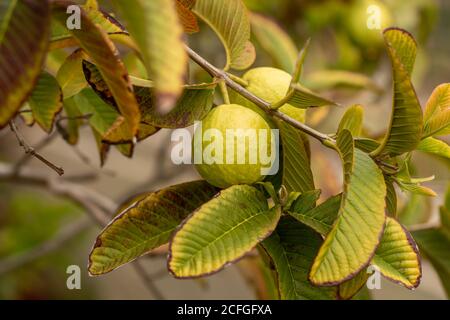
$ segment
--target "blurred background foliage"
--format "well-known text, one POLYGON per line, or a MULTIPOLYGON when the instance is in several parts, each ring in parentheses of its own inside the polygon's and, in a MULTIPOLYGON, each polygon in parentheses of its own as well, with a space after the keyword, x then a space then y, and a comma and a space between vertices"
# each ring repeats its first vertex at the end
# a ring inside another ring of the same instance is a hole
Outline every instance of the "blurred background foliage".
MULTIPOLYGON (((291 71, 293 58, 307 39, 312 38, 302 80, 310 87, 320 91, 347 106, 358 103, 365 107, 365 134, 374 137, 380 137, 388 125, 391 106, 391 70, 379 31, 368 30, 366 26, 368 5, 375 4, 382 8, 382 27, 395 26, 411 31, 420 45, 413 82, 423 106, 436 85, 450 80, 450 43, 447 38, 450 28, 450 1, 437 0, 244 0, 251 11, 257 55, 255 66, 272 66, 291 71), (281 44, 266 38, 260 24, 284 30, 291 39, 284 39, 281 44), (278 45, 284 45, 291 49, 290 57, 280 57, 275 50, 278 45)), ((19 187, 0 183, 0 299, 93 298, 152 298, 130 265, 101 278, 89 278, 86 273, 87 256, 97 229, 83 222, 84 213, 77 205, 30 187, 19 187), (28 252, 38 249, 49 240, 68 232, 74 235, 59 247, 41 256, 26 256, 28 252), (82 268, 82 290, 66 290, 66 267, 74 264, 82 268)), ((99 170, 96 142, 80 139, 80 144, 74 149, 59 138, 46 146, 45 152, 67 168, 68 175, 94 171, 97 178, 93 181, 89 180, 86 185, 119 200, 137 192, 150 190, 198 177, 192 168, 177 168, 170 161, 169 130, 161 130, 150 142, 146 141, 139 146, 134 159, 125 159, 116 150, 112 153, 106 166, 99 170)), ((244 259, 239 265, 201 281, 181 281, 172 279, 165 270, 165 260, 155 256, 144 260, 147 270, 165 298, 271 298, 271 290, 263 285, 264 272, 253 272, 261 262, 254 258, 244 259)), ((439 222, 438 208, 443 202, 442 197, 432 198, 419 195, 407 195, 399 192, 399 218, 405 225, 413 227, 421 224, 434 225, 439 222)), ((339 192, 341 183, 340 164, 335 154, 312 141, 313 169, 324 198, 339 192)), ((447 298, 434 270, 425 260, 422 284, 414 293, 383 281, 382 289, 371 292, 374 298, 447 298)), ((439 194, 444 194, 450 178, 450 160, 414 152, 412 161, 414 174, 421 176, 435 175, 436 179, 427 184, 439 194)), ((219 41, 206 25, 201 25, 201 32, 188 37, 189 44, 216 65, 223 65, 224 53, 219 41)), ((308 111, 307 122, 323 132, 334 133, 345 108, 327 108, 308 111)), ((8 129, 0 132, 0 161, 14 162, 22 155, 8 129)), ((122 55, 131 74, 144 77, 142 66, 125 50, 122 55)), ((190 75, 192 83, 206 79, 206 73, 191 63, 190 75)), ((31 142, 37 142, 43 137, 41 131, 25 127, 23 131, 31 142)), ((48 63, 48 68, 58 70, 58 55, 65 57, 69 53, 55 51, 48 63)), ((48 170, 40 164, 33 162, 34 170, 48 170)), ((100 1, 102 8, 109 11, 108 1, 100 1)), ((90 133, 81 130, 82 138, 90 133)))

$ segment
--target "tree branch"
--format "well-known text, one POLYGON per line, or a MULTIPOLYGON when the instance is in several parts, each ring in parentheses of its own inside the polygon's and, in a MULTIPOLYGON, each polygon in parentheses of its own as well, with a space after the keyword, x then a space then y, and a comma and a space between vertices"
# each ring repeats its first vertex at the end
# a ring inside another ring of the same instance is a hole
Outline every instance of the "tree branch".
POLYGON ((36 150, 27 144, 24 138, 19 131, 13 119, 9 123, 9 125, 11 130, 15 135, 19 143, 19 144, 24 150, 26 154, 35 157, 57 173, 60 176, 64 174, 64 169, 61 167, 57 166, 35 151, 36 150))

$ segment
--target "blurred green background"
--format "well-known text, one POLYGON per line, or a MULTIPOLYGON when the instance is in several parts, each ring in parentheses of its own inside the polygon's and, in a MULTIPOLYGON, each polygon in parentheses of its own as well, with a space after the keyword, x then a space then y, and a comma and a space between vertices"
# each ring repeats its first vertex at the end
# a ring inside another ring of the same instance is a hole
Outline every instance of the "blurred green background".
MULTIPOLYGON (((175 299, 249 299, 264 297, 258 289, 262 280, 251 276, 255 264, 254 258, 248 258, 216 275, 198 281, 173 279, 166 271, 164 254, 140 258, 145 272, 156 288, 147 286, 132 266, 126 266, 110 274, 97 278, 90 278, 86 272, 87 258, 98 230, 86 217, 83 209, 70 201, 48 194, 45 189, 28 186, 20 186, 0 182, 0 299, 149 299, 159 297, 175 299), (68 290, 66 284, 68 265, 80 265, 82 275, 81 290, 68 290)), ((307 38, 312 38, 303 78, 306 84, 347 106, 358 102, 365 107, 365 129, 368 135, 376 137, 382 135, 389 122, 391 103, 390 67, 379 32, 371 32, 366 26, 368 5, 375 4, 382 8, 382 18, 384 26, 399 26, 411 32, 418 41, 419 50, 413 81, 423 106, 436 85, 450 80, 450 0, 387 0, 381 1, 351 0, 244 0, 251 11, 267 17, 288 33, 297 48, 301 48, 307 38), (348 74, 333 71, 359 73, 364 79, 347 79, 348 74)), ((67 178, 82 175, 95 177, 79 182, 119 202, 138 192, 154 190, 160 187, 197 178, 197 174, 192 167, 175 167, 170 160, 170 131, 162 130, 151 139, 139 144, 134 159, 127 159, 116 151, 112 152, 105 167, 99 169, 96 143, 89 138, 90 132, 87 127, 81 131, 80 144, 75 148, 68 145, 60 138, 54 139, 41 151, 65 168, 67 178)), ((447 299, 435 272, 425 259, 422 285, 413 292, 384 281, 381 289, 371 291, 372 297, 378 299, 447 299)), ((318 185, 325 197, 339 192, 341 180, 340 163, 334 154, 312 141, 313 167, 318 185)), ((442 197, 430 198, 400 194, 400 221, 409 226, 438 223, 437 208, 443 201, 442 197)), ((435 175, 437 179, 427 184, 442 196, 450 180, 449 161, 414 152, 413 159, 415 173, 419 176, 435 175)), ((202 24, 202 32, 188 37, 189 44, 215 64, 222 65, 224 53, 219 41, 206 26, 202 24)), ((308 113, 308 123, 324 132, 333 133, 345 108, 327 109, 308 113)), ((0 132, 0 162, 13 163, 22 156, 15 139, 7 128, 0 132)), ((292 66, 274 56, 256 36, 257 60, 254 66, 273 66, 289 70, 292 66)), ((21 125, 21 129, 31 144, 38 144, 44 137, 39 129, 26 127, 21 125)), ((32 160, 28 165, 33 170, 51 173, 39 162, 32 160)), ((205 74, 192 64, 191 80, 200 80, 205 74)), ((107 1, 103 1, 103 8, 109 9, 107 1)))

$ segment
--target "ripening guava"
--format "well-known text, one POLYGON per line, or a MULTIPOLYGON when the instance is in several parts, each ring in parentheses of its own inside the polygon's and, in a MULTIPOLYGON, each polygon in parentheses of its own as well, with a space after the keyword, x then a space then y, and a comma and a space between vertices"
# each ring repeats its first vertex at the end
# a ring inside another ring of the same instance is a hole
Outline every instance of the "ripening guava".
POLYGON ((387 6, 383 2, 376 0, 358 0, 353 3, 348 13, 348 17, 345 20, 348 30, 353 39, 361 46, 366 47, 377 47, 381 45, 383 41, 382 35, 382 31, 393 24, 393 18, 387 6))
MULTIPOLYGON (((243 79, 248 82, 246 89, 255 95, 272 104, 276 103, 285 97, 288 91, 292 77, 291 75, 284 71, 279 69, 267 67, 253 68, 244 74, 243 79)), ((232 103, 236 103, 248 107, 261 115, 268 123, 273 123, 269 116, 266 113, 253 103, 235 92, 230 91, 230 99, 232 103)), ((303 123, 305 119, 305 110, 293 106, 288 104, 285 104, 278 110, 303 123)))
POLYGON ((263 180, 265 176, 262 169, 271 167, 270 161, 261 156, 261 152, 270 158, 271 153, 271 126, 257 113, 248 108, 235 104, 225 104, 212 109, 208 115, 201 121, 201 127, 197 126, 194 134, 193 151, 195 166, 200 175, 212 185, 223 188, 238 184, 251 184, 263 180), (265 135, 266 138, 261 139, 260 134, 265 135))

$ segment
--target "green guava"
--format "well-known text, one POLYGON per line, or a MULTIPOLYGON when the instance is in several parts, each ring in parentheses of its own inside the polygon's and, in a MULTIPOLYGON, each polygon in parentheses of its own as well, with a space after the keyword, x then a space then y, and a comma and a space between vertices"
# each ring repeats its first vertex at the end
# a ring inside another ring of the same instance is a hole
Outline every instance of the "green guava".
POLYGON ((393 18, 388 8, 383 2, 376 0, 358 0, 352 5, 348 13, 348 18, 345 19, 348 31, 351 36, 360 46, 367 47, 378 47, 383 43, 382 30, 392 25, 393 21, 393 18))
MULTIPOLYGON (((249 84, 245 87, 249 91, 260 98, 272 104, 276 103, 285 97, 288 91, 292 79, 291 75, 284 71, 279 69, 267 67, 260 67, 249 70, 242 78, 249 84)), ((239 104, 249 108, 261 115, 268 123, 273 124, 273 122, 267 114, 256 105, 240 95, 236 92, 230 91, 230 102, 239 104)), ((278 110, 303 123, 305 119, 305 110, 303 109, 297 108, 289 104, 285 104, 278 110)))
POLYGON ((269 158, 271 154, 271 126, 257 113, 248 108, 235 104, 217 106, 201 121, 201 127, 197 126, 194 134, 193 151, 195 166, 200 175, 212 185, 223 188, 238 184, 251 184, 263 180, 266 175, 262 174, 264 168, 270 168, 271 164, 265 159, 260 156, 260 151, 264 152, 269 158), (260 139, 259 133, 266 135, 266 140, 260 139), (254 134, 257 138, 255 140, 250 137, 254 134))

